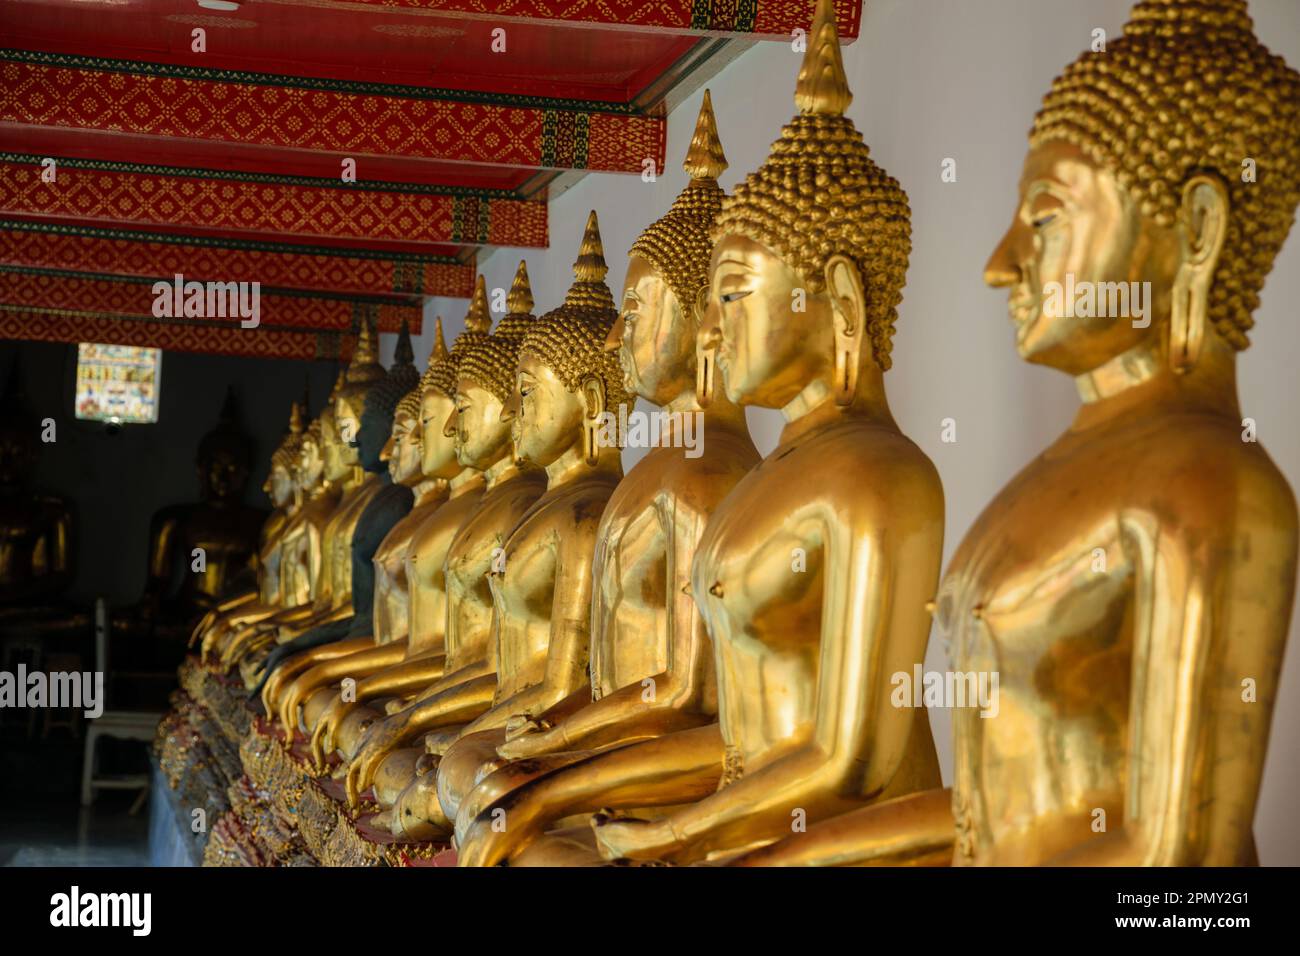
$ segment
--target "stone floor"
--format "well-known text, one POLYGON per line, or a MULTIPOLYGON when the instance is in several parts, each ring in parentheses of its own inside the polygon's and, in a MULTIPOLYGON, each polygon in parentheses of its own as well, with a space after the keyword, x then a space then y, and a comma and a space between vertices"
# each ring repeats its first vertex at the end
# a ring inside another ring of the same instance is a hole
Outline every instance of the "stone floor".
POLYGON ((92 807, 82 809, 77 799, 43 801, 35 806, 6 798, 0 804, 0 866, 14 867, 35 866, 143 866, 148 864, 148 808, 143 808, 132 816, 129 811, 138 794, 128 792, 107 792, 100 795, 92 807))
MULTIPOLYGON (((33 733, 21 714, 3 713, 0 720, 0 866, 136 866, 148 863, 149 807, 144 805, 132 816, 129 812, 139 793, 132 791, 102 791, 92 807, 83 809, 78 799, 84 742, 74 728, 56 728, 46 733, 38 726, 33 733)), ((104 765, 110 773, 148 771, 145 745, 134 741, 110 741, 103 751, 104 765)))

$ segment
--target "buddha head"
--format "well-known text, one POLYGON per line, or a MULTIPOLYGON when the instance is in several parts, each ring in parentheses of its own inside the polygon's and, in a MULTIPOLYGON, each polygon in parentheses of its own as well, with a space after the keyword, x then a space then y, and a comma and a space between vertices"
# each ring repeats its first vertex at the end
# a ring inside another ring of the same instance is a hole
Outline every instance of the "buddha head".
POLYGON ((402 397, 417 386, 420 376, 414 364, 414 356, 407 323, 403 321, 395 348, 394 363, 384 377, 370 385, 366 391, 356 441, 359 465, 369 473, 388 471, 388 459, 383 455, 393 433, 393 421, 397 406, 402 397))
POLYGON ((502 413, 511 426, 515 456, 546 468, 572 449, 581 448, 587 464, 597 464, 601 448, 599 438, 605 413, 618 414, 620 406, 631 402, 616 356, 606 349, 606 341, 618 317, 611 292, 603 279, 608 271, 604 258, 596 213, 591 211, 574 270, 574 279, 563 304, 529 325, 520 343, 514 390, 502 413))
POLYGON ((378 455, 387 436, 387 431, 374 447, 365 449, 371 456, 368 468, 363 460, 359 442, 366 398, 372 388, 387 378, 387 374, 378 360, 376 335, 370 318, 363 318, 358 339, 344 375, 344 383, 334 399, 334 425, 341 440, 342 447, 340 453, 345 468, 361 465, 367 472, 379 469, 378 455))
MULTIPOLYGON (((331 482, 338 482, 345 478, 351 466, 351 460, 338 428, 334 402, 346 383, 346 367, 340 370, 333 388, 316 422, 316 436, 318 440, 316 447, 320 454, 323 478, 331 482)), ((305 483, 310 469, 310 464, 304 455, 302 479, 305 483)))
POLYGON ((1086 52, 1055 80, 1031 128, 1015 218, 986 266, 986 282, 1010 289, 1010 313, 1022 358, 1079 376, 1130 352, 1143 351, 1159 356, 1173 372, 1190 371, 1205 348, 1226 359, 1246 347, 1263 282, 1291 226, 1300 191, 1300 76, 1258 42, 1244 0, 1141 0, 1122 34, 1102 52, 1086 52))
POLYGON ((625 389, 661 406, 695 386, 698 319, 707 294, 709 257, 712 247, 710 234, 722 205, 723 192, 715 180, 728 167, 717 133, 710 95, 706 89, 694 136, 682 166, 691 179, 666 215, 646 228, 631 247, 619 318, 609 336, 608 345, 618 353, 625 389))
POLYGON ((525 333, 537 319, 532 313, 534 305, 526 264, 521 259, 507 301, 507 311, 491 335, 466 350, 460 362, 455 399, 455 454, 461 466, 484 470, 510 451, 510 423, 502 419, 502 413, 514 390, 519 348, 525 333))
POLYGON ((432 357, 421 384, 421 422, 423 430, 423 468, 426 476, 453 479, 464 469, 457 456, 454 419, 457 386, 461 367, 465 358, 490 339, 491 316, 488 308, 485 278, 481 274, 477 279, 463 331, 457 337, 449 351, 436 361, 432 357))
POLYGON ((216 426, 201 438, 196 457, 197 472, 204 500, 212 502, 227 502, 240 500, 250 477, 253 449, 251 440, 240 427, 237 404, 232 387, 227 392, 216 426))
POLYGON ((323 435, 323 420, 327 412, 332 416, 332 411, 328 406, 321 416, 312 421, 304 431, 294 472, 296 488, 307 495, 320 486, 325 477, 326 468, 325 443, 323 435))
POLYGON ((291 406, 289 429, 280 444, 272 454, 270 472, 263 488, 276 508, 282 508, 292 499, 303 441, 303 417, 304 405, 294 401, 291 406))
POLYGON ((700 333, 701 399, 707 402, 713 352, 731 401, 781 409, 817 381, 824 381, 840 405, 852 404, 863 372, 875 376, 889 368, 891 340, 910 252, 910 212, 907 197, 898 182, 873 161, 860 133, 843 113, 852 100, 844 73, 831 0, 819 0, 795 93, 799 114, 786 125, 763 165, 724 199, 714 230, 708 311, 700 333))
POLYGON ((387 463, 390 476, 394 483, 414 488, 422 479, 421 459, 422 455, 419 417, 420 411, 420 394, 418 386, 405 394, 399 401, 393 416, 391 435, 381 456, 387 463))

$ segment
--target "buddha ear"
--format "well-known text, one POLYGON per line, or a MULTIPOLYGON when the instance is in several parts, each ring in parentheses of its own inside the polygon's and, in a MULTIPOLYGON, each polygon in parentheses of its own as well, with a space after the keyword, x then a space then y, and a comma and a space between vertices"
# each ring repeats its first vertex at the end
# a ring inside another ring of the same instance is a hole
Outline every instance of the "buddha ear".
POLYGON ((696 325, 697 329, 703 326, 704 320, 708 310, 711 292, 711 284, 706 280, 705 284, 698 290, 690 306, 692 310, 692 317, 696 325))
POLYGON ((598 420, 606 409, 606 392, 604 383, 597 375, 587 375, 582 381, 579 392, 584 408, 584 420, 598 420))
POLYGON ((717 311, 710 308, 713 303, 710 286, 706 284, 697 294, 694 303, 696 324, 696 398, 701 408, 707 408, 712 403, 716 387, 716 360, 722 337, 717 311))
POLYGON ((1191 369, 1198 359, 1208 324, 1208 302, 1210 290, 1225 241, 1229 223, 1230 201, 1225 184, 1217 176, 1198 174, 1190 178, 1184 187, 1180 214, 1180 231, 1181 261, 1174 280, 1170 325, 1169 358, 1174 371, 1181 374, 1191 369))
POLYGON ((598 376, 590 375, 583 379, 579 392, 584 408, 582 424, 584 444, 584 454, 587 464, 595 466, 598 462, 600 447, 599 432, 606 407, 606 392, 604 383, 598 376))
POLYGON ((866 330, 866 294, 858 264, 843 254, 835 254, 828 260, 824 272, 827 294, 831 303, 834 341, 834 387, 837 404, 850 405, 856 392, 857 379, 863 348, 870 346, 866 330))

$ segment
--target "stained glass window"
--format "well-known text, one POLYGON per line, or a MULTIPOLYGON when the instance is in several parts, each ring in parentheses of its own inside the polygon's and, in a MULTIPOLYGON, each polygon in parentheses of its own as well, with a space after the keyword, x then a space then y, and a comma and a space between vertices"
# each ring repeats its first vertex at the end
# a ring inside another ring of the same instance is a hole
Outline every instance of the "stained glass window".
POLYGON ((155 348, 85 343, 79 345, 75 401, 75 414, 78 419, 119 423, 152 423, 157 421, 161 370, 161 350, 155 348))

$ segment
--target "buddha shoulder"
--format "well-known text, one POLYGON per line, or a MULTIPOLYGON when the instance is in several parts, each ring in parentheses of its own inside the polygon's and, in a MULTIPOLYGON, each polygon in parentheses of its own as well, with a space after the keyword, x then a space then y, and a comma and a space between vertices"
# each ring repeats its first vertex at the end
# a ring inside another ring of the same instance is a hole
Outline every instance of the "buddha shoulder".
POLYGON ((616 482, 600 480, 581 480, 550 491, 537 500, 520 522, 512 537, 524 531, 530 534, 544 534, 553 532, 563 535, 584 531, 595 532, 610 498, 616 487, 616 482))
POLYGON ((904 498, 918 506, 925 503, 942 507, 943 498, 942 485, 936 467, 920 447, 896 429, 865 422, 847 422, 820 430, 773 451, 763 463, 759 471, 782 475, 782 480, 797 480, 800 474, 817 480, 809 484, 810 494, 831 499, 875 499, 886 505, 897 504, 904 498))
POLYGON ((1130 464, 1133 480, 1145 493, 1149 508, 1165 523, 1191 530, 1197 527, 1215 538, 1248 530, 1281 532, 1294 540, 1297 534, 1297 504, 1293 490, 1251 427, 1226 416, 1187 414, 1161 417, 1158 439, 1135 444, 1137 459, 1130 464))

